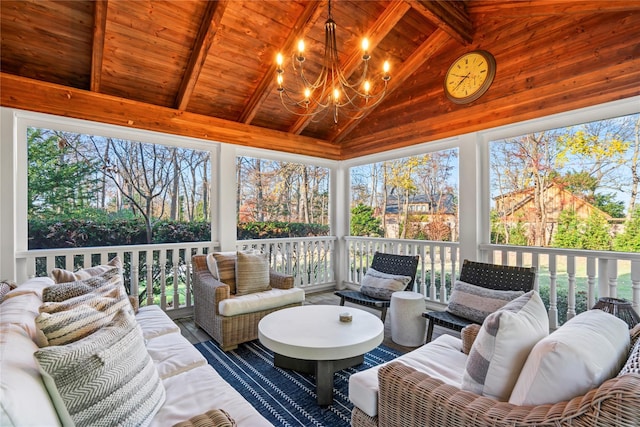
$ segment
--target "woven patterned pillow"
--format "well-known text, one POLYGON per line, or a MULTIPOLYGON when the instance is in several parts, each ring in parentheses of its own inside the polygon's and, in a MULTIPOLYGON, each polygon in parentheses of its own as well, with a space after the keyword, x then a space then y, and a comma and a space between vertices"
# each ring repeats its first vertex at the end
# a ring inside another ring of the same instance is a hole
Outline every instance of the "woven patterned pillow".
POLYGON ((173 427, 234 427, 237 425, 227 412, 221 409, 213 409, 205 413, 191 418, 187 421, 175 424, 173 427))
POLYGON ((252 293, 265 291, 270 289, 270 285, 269 264, 266 256, 260 253, 255 253, 237 252, 236 269, 235 275, 236 277, 236 295, 244 295, 252 293))
POLYGON ((489 289, 460 281, 455 281, 446 311, 455 315, 472 321, 481 324, 487 316, 501 308, 510 301, 524 294, 522 291, 506 291, 489 289))
POLYGON ((148 425, 165 400, 165 391, 152 360, 146 350, 143 336, 132 314, 125 310, 117 313, 111 323, 88 337, 68 345, 47 347, 39 350, 34 354, 44 378, 44 381, 56 409, 62 425, 90 426, 103 425, 141 426, 148 425))
POLYGON ((43 290, 42 302, 61 302, 70 298, 80 296, 98 290, 106 290, 121 287, 124 293, 124 289, 122 277, 118 268, 114 267, 110 267, 110 269, 103 273, 83 280, 53 285, 48 287, 43 290))
POLYGON ((74 272, 67 270, 56 268, 52 269, 51 275, 56 283, 65 283, 87 279, 105 272, 112 267, 116 267, 121 271, 123 267, 121 259, 117 255, 109 261, 106 265, 101 265, 79 270, 74 273, 74 272))
POLYGON ((634 345, 631 349, 627 360, 625 364, 617 376, 621 376, 629 373, 633 373, 640 374, 640 339, 637 339, 634 345))
POLYGON ((390 300, 393 292, 399 291, 403 291, 411 280, 411 276, 394 275, 380 272, 372 268, 368 268, 366 273, 361 282, 360 292, 365 295, 375 298, 385 300, 390 300))
POLYGON ((540 297, 536 291, 530 291, 507 304, 501 309, 489 315, 484 322, 470 350, 462 380, 462 389, 481 395, 504 401, 508 399, 531 350, 540 340, 548 335, 549 324, 546 309, 540 297))
POLYGON ((226 284, 230 287, 230 293, 235 294, 236 292, 236 278, 235 274, 236 256, 236 252, 213 252, 207 256, 207 263, 212 276, 217 280, 226 284))
POLYGON ((76 304, 70 304, 68 300, 61 303, 49 303, 41 308, 41 313, 35 318, 37 344, 41 347, 52 345, 64 345, 81 339, 93 333, 102 327, 110 323, 117 312, 124 309, 132 310, 129 300, 125 295, 121 295, 116 288, 109 294, 89 294, 91 298, 80 297, 82 301, 71 301, 76 304), (67 308, 60 311, 56 304, 67 308))

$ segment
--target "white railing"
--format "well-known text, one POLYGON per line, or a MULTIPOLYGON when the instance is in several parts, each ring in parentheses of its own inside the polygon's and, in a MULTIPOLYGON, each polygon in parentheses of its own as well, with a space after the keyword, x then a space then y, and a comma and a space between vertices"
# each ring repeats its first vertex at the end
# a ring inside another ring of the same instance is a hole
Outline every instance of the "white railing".
POLYGON ((489 262, 507 265, 530 266, 536 267, 536 283, 534 287, 538 290, 548 288, 550 327, 555 330, 564 319, 568 320, 580 312, 592 307, 598 298, 605 297, 622 298, 631 301, 634 309, 640 313, 640 253, 560 249, 503 245, 480 245, 481 252, 486 255, 489 262))
POLYGON ((16 254, 17 265, 24 267, 18 270, 18 283, 22 283, 29 277, 49 275, 53 268, 61 268, 72 271, 106 263, 117 254, 124 263, 123 274, 126 288, 131 295, 139 297, 141 305, 158 305, 173 317, 190 313, 194 302, 191 290, 191 259, 193 255, 206 253, 218 245, 213 242, 191 242, 185 243, 119 246, 61 249, 32 250, 16 254))
POLYGON ((236 241, 237 250, 257 249, 268 255, 271 268, 282 273, 293 275, 295 286, 308 290, 314 290, 331 289, 335 287, 335 261, 334 257, 336 237, 330 236, 315 236, 317 237, 261 239, 236 241))
MULTIPOLYGON (((174 318, 184 315, 190 315, 194 304, 192 291, 191 260, 192 256, 220 249, 218 242, 190 242, 182 243, 58 249, 32 250, 16 254, 16 264, 18 268, 18 283, 22 283, 30 277, 49 275, 55 267, 72 271, 97 265, 105 264, 117 254, 124 263, 123 274, 126 288, 130 294, 139 297, 141 305, 158 305, 174 318)), ((295 276, 295 285, 309 291, 335 288, 334 237, 315 237, 251 240, 237 241, 237 250, 256 249, 268 254, 271 267, 277 271, 295 276)))
POLYGON ((446 304, 448 300, 448 294, 453 280, 457 277, 459 257, 459 244, 455 242, 448 242, 417 240, 391 239, 360 237, 345 237, 348 258, 346 280, 346 284, 351 287, 359 284, 368 267, 371 263, 375 251, 405 255, 420 255, 413 291, 422 293, 428 301, 435 303, 446 304))

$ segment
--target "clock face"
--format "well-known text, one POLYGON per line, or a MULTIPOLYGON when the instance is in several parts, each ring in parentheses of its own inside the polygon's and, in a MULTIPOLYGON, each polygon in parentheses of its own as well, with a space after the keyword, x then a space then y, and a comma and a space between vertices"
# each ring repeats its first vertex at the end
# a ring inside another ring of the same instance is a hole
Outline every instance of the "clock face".
POLYGON ((449 99, 455 103, 463 104, 471 102, 479 98, 488 89, 492 82, 495 75, 495 60, 491 54, 485 51, 475 51, 463 55, 452 64, 446 74, 444 84, 445 93, 449 99))

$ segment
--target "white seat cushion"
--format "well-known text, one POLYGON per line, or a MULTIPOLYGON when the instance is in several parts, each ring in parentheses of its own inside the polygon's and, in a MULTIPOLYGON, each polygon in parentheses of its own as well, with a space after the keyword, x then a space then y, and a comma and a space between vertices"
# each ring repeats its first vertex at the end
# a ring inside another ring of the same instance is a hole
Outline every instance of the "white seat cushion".
POLYGON ((299 303, 304 301, 305 295, 304 290, 297 288, 289 289, 275 289, 238 296, 234 296, 224 300, 219 303, 219 311, 222 316, 233 316, 265 310, 280 307, 291 304, 299 303))
MULTIPOLYGON (((442 381, 447 384, 460 387, 467 357, 462 351, 462 341, 458 338, 448 335, 442 335, 430 343, 422 346, 393 360, 403 363, 442 381)), ((352 403, 368 415, 373 417, 377 415, 378 393, 379 388, 378 381, 378 370, 390 362, 389 362, 352 374, 349 379, 349 398, 352 403)))
POLYGON ((159 306, 154 305, 141 307, 135 317, 142 330, 145 341, 155 337, 171 333, 180 333, 180 329, 162 310, 159 306))
POLYGON ((152 421, 151 426, 156 427, 172 426, 212 409, 224 409, 239 426, 264 427, 272 426, 266 419, 261 416, 241 394, 232 387, 210 366, 206 365, 182 373, 163 380, 166 393, 166 399, 164 404, 152 421))
POLYGON ((612 315, 599 310, 588 310, 571 319, 557 330, 536 344, 529 355, 508 402, 517 405, 539 405, 559 402, 583 395, 588 391, 599 386, 606 380, 617 374, 628 355, 630 340, 628 324, 612 315))
POLYGON ((146 343, 146 348, 154 363, 161 379, 165 379, 170 377, 200 366, 206 365, 207 362, 203 355, 184 337, 181 334, 171 333, 149 339, 146 343))

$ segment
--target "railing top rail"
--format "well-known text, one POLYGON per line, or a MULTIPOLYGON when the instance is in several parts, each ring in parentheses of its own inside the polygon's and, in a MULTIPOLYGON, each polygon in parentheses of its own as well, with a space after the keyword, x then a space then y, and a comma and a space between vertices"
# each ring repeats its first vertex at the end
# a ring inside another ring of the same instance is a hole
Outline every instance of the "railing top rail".
POLYGON ((342 238, 346 241, 376 241, 393 243, 402 244, 425 245, 434 245, 444 247, 450 247, 452 248, 459 247, 459 242, 450 242, 442 241, 424 240, 402 239, 395 239, 375 237, 351 236, 345 236, 342 238))
POLYGON ((513 245, 490 244, 482 244, 478 246, 482 250, 500 250, 514 252, 544 254, 566 256, 581 257, 602 259, 623 260, 640 261, 640 253, 621 252, 613 251, 599 251, 579 249, 554 248, 546 247, 519 246, 513 245))
POLYGON ((93 254, 103 252, 123 252, 145 250, 157 250, 176 249, 210 247, 218 247, 220 242, 214 242, 208 241, 206 242, 186 242, 174 243, 152 244, 123 245, 113 246, 101 246, 89 247, 67 248, 43 249, 36 249, 16 252, 16 258, 24 258, 30 256, 40 257, 54 254, 59 255, 76 255, 93 254))
POLYGON ((235 245, 251 244, 255 244, 274 243, 292 241, 305 241, 328 240, 337 240, 337 236, 313 236, 311 237, 295 237, 279 238, 261 239, 257 239, 237 240, 235 245))

